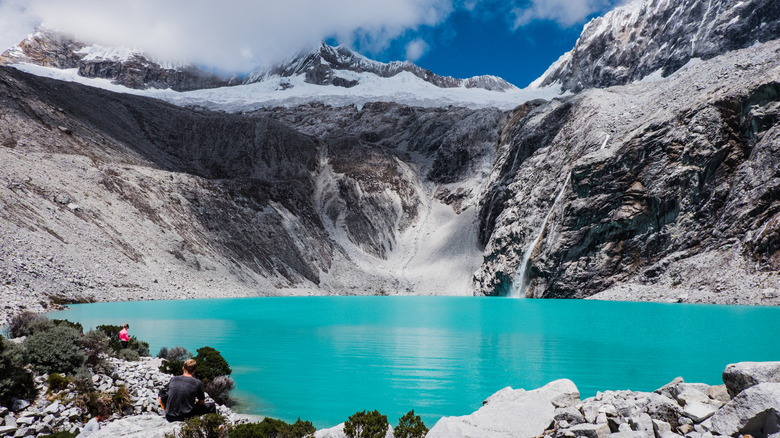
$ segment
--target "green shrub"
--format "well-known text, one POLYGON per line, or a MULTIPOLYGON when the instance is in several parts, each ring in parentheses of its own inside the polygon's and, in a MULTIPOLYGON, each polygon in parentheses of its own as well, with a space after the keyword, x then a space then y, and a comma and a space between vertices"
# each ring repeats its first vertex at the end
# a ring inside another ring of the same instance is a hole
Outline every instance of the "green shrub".
POLYGON ((281 420, 270 418, 264 418, 260 423, 248 423, 238 424, 232 427, 229 431, 229 438, 302 438, 312 436, 316 430, 310 421, 301 421, 300 418, 292 425, 281 420))
POLYGON ((74 329, 66 325, 59 325, 44 331, 34 333, 26 338, 23 344, 25 358, 34 368, 43 373, 52 373, 57 372, 70 373, 82 365, 87 358, 78 346, 79 333, 74 329))
MULTIPOLYGON (((122 348, 119 338, 119 333, 122 329, 122 326, 116 325, 100 325, 95 328, 97 330, 104 333, 109 339, 109 348, 114 354, 118 354, 122 348)), ((150 357, 149 344, 143 341, 139 341, 135 336, 129 336, 128 349, 136 351, 141 356, 146 357, 150 357)))
POLYGON ((344 433, 349 438, 384 438, 389 427, 386 415, 382 415, 376 409, 372 412, 361 411, 354 414, 344 423, 344 433))
POLYGON ((128 361, 138 361, 140 358, 138 352, 130 349, 123 349, 118 352, 117 357, 123 360, 128 361))
POLYGON ((109 354, 109 339, 104 332, 97 330, 89 330, 84 336, 80 338, 80 345, 86 356, 86 364, 90 366, 105 366, 103 356, 109 354))
POLYGON ((72 322, 68 320, 59 319, 55 319, 51 321, 55 325, 65 325, 70 327, 74 329, 80 333, 83 333, 83 327, 80 323, 76 322, 72 322))
POLYGON ((412 410, 399 419, 399 422, 397 426, 394 430, 394 434, 395 438, 424 438, 429 430, 422 421, 420 416, 414 414, 414 410, 412 410))
POLYGON ((163 360, 159 370, 164 373, 170 374, 176 376, 184 374, 182 368, 183 366, 183 361, 171 361, 163 360))
POLYGON ((231 375, 232 371, 227 362, 218 351, 211 347, 206 346, 197 350, 197 354, 194 358, 197 363, 197 367, 196 376, 205 382, 203 383, 212 381, 218 376, 226 376, 231 375))
POLYGON ((92 380, 93 375, 89 368, 82 366, 76 370, 74 375, 71 377, 71 381, 74 385, 77 392, 82 394, 87 393, 94 390, 94 384, 92 380))
POLYGON ((37 393, 31 371, 26 368, 22 353, 22 348, 0 336, 0 405, 5 406, 10 406, 14 397, 31 401, 35 399, 37 393))
POLYGON ((227 431, 225 418, 219 414, 205 414, 205 415, 188 419, 184 423, 178 434, 166 434, 165 438, 227 438, 227 431))
POLYGON ((60 391, 67 388, 68 384, 70 383, 70 379, 56 372, 49 375, 47 379, 47 384, 51 391, 60 391))
POLYGON ((182 374, 182 367, 185 360, 192 358, 192 354, 183 347, 177 346, 170 349, 163 347, 156 357, 164 359, 159 369, 162 372, 176 376, 182 374))
POLYGON ((50 434, 46 435, 41 435, 41 438, 75 438, 79 435, 78 434, 66 431, 62 431, 58 432, 54 432, 50 434))

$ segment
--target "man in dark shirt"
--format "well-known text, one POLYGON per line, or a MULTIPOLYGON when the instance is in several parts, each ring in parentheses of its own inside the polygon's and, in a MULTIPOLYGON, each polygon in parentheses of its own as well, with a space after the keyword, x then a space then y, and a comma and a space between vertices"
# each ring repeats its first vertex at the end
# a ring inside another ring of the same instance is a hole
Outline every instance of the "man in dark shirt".
POLYGON ((159 393, 160 401, 164 408, 166 413, 166 418, 169 422, 176 421, 182 421, 191 417, 216 412, 216 405, 213 403, 205 403, 205 395, 202 382, 193 376, 197 365, 195 359, 189 359, 182 364, 183 375, 172 377, 167 385, 159 393))

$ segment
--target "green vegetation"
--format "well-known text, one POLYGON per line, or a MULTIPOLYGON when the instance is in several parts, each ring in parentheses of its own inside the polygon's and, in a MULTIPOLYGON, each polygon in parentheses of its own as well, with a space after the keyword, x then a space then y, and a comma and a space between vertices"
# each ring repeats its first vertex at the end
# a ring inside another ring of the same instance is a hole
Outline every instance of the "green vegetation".
POLYGON ((14 398, 18 398, 31 400, 35 398, 37 392, 35 386, 32 373, 25 365, 21 347, 11 342, 0 336, 0 405, 5 406, 9 406, 14 398))
POLYGON ((301 438, 313 436, 316 429, 310 421, 301 421, 300 418, 292 425, 281 420, 270 418, 264 418, 260 423, 250 423, 238 424, 229 429, 229 438, 301 438))
POLYGON ((397 426, 394 430, 394 434, 395 438, 424 438, 429 430, 425 425, 419 415, 415 415, 413 410, 412 410, 399 419, 399 422, 397 426))
POLYGON ((220 352, 211 347, 205 346, 197 350, 197 354, 194 358, 197 364, 196 376, 205 382, 210 382, 219 376, 229 376, 232 372, 232 371, 227 362, 220 353, 220 352))
POLYGON ((386 415, 382 415, 376 409, 372 412, 363 411, 354 413, 345 423, 344 428, 345 435, 349 438, 384 438, 389 427, 386 415))
POLYGON ((186 420, 178 433, 164 435, 167 438, 227 438, 226 420, 221 414, 206 414, 199 417, 194 417, 186 420))
MULTIPOLYGON (((123 326, 115 325, 99 325, 95 329, 102 332, 109 338, 109 348, 114 354, 118 354, 122 348, 119 338, 119 333, 123 326)), ((129 337, 128 349, 135 351, 142 357, 148 357, 150 356, 148 343, 138 340, 134 335, 129 337)))
POLYGON ((192 358, 192 354, 183 347, 176 346, 170 349, 163 347, 156 357, 164 359, 159 369, 161 372, 174 375, 174 376, 182 374, 182 367, 184 362, 188 359, 192 358))
POLYGON ((67 388, 68 384, 70 383, 70 379, 56 372, 49 375, 47 379, 47 384, 51 391, 61 391, 67 388))
POLYGON ((26 361, 32 365, 34 369, 42 373, 50 373, 59 372, 69 374, 86 362, 86 356, 79 348, 79 339, 81 334, 75 329, 65 324, 57 325, 52 325, 29 335, 22 344, 26 361))

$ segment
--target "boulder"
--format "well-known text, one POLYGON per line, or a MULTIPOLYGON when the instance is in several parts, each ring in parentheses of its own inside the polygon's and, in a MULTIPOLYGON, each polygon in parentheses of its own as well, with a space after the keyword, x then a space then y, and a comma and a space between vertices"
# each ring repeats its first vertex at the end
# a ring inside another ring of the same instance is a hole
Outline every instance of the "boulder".
POLYGON ((748 434, 754 437, 765 437, 780 431, 778 424, 780 417, 780 383, 759 383, 740 392, 720 409, 711 417, 713 430, 716 434, 731 436, 738 434, 748 434))
POLYGON ((666 397, 655 393, 647 393, 648 400, 646 407, 646 412, 654 419, 668 422, 675 430, 679 425, 679 419, 683 414, 682 409, 677 402, 666 397))
POLYGON ((17 428, 16 426, 12 425, 3 425, 5 426, 0 426, 0 436, 11 435, 16 432, 17 428))
MULTIPOLYGON (((553 422, 556 408, 576 403, 579 399, 579 392, 575 384, 567 379, 561 379, 534 390, 528 391, 505 388, 487 399, 485 404, 477 411, 469 415, 457 417, 442 417, 428 433, 427 438, 450 438, 478 436, 483 438, 498 437, 507 437, 528 438, 542 435, 546 428, 553 422)), ((609 427, 604 424, 608 434, 609 427)))
POLYGON ((170 423, 162 416, 154 415, 143 415, 127 417, 102 425, 101 429, 90 435, 91 438, 111 438, 115 437, 130 438, 164 438, 166 434, 177 433, 183 423, 178 422, 170 423))
POLYGON ((577 437, 592 438, 606 438, 607 435, 610 435, 611 431, 609 427, 606 423, 598 424, 584 424, 579 424, 572 427, 567 430, 571 432, 577 437))
POLYGON ((733 364, 728 364, 722 375, 722 378, 732 398, 742 391, 757 384, 762 383, 780 382, 780 362, 741 362, 733 364))

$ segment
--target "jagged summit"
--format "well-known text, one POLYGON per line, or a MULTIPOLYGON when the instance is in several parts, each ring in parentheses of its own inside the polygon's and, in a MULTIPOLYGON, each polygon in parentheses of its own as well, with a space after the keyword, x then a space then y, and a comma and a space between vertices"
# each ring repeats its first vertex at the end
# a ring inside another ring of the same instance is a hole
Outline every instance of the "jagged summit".
POLYGON ((108 47, 80 42, 53 29, 39 28, 17 45, 0 54, 0 65, 26 63, 60 69, 78 69, 79 76, 90 78, 105 78, 127 87, 137 89, 157 88, 187 91, 253 83, 279 78, 302 76, 306 83, 317 85, 330 85, 349 88, 358 84, 361 79, 354 77, 356 73, 371 73, 383 78, 389 78, 406 71, 425 81, 441 88, 478 88, 490 91, 501 91, 516 90, 515 86, 498 77, 486 75, 463 79, 441 76, 407 61, 384 63, 372 60, 344 46, 333 47, 323 42, 315 50, 304 51, 273 67, 259 69, 243 80, 236 77, 225 78, 206 71, 192 64, 155 59, 139 50, 130 48, 108 47))
POLYGON ((268 79, 272 77, 287 77, 299 75, 304 75, 307 83, 322 85, 334 85, 348 88, 357 85, 358 80, 347 78, 344 72, 364 73, 368 72, 384 78, 391 77, 403 72, 408 72, 425 81, 441 88, 454 88, 458 87, 473 88, 480 88, 492 91, 504 91, 517 88, 503 79, 495 76, 486 75, 463 79, 437 75, 431 71, 418 66, 408 61, 395 61, 384 63, 370 59, 342 45, 335 47, 322 42, 315 50, 305 51, 290 59, 271 68, 259 70, 250 75, 248 82, 256 82, 268 79))
POLYGON ((0 55, 0 65, 26 63, 61 69, 77 69, 79 76, 90 78, 105 78, 132 89, 161 88, 168 88, 178 91, 213 88, 238 84, 237 78, 226 78, 205 71, 193 65, 181 62, 173 62, 154 59, 138 49, 119 47, 107 47, 81 42, 58 31, 44 27, 40 27, 21 42, 0 55))
POLYGON ((780 1, 769 0, 637 0, 594 19, 586 25, 574 48, 560 59, 531 85, 538 88, 560 83, 562 91, 576 92, 593 87, 599 88, 630 83, 657 73, 665 77, 676 71, 694 58, 709 59, 723 53, 780 38, 780 1))

